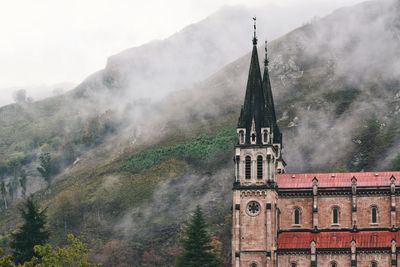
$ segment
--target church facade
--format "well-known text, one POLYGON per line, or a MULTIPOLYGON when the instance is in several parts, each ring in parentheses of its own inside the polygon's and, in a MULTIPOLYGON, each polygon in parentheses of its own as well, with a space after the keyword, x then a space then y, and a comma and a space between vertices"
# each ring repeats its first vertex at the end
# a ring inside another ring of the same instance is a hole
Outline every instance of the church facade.
POLYGON ((244 103, 241 110, 237 128, 237 141, 234 158, 235 178, 233 186, 232 219, 232 267, 294 267, 317 266, 335 267, 344 266, 377 267, 389 267, 400 266, 398 259, 400 243, 400 189, 399 184, 400 172, 319 173, 285 173, 285 162, 282 155, 283 139, 277 123, 271 85, 269 75, 267 53, 264 62, 264 70, 262 76, 257 51, 257 38, 254 33, 252 54, 244 103))

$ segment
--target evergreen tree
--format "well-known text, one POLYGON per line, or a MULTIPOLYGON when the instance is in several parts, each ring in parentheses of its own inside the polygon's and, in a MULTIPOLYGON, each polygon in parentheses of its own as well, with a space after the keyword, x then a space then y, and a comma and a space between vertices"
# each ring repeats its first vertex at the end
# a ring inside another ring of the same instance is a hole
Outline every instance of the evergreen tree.
POLYGON ((6 185, 4 181, 0 182, 0 192, 2 196, 4 203, 4 208, 7 209, 8 209, 7 198, 7 190, 6 185))
POLYGON ((16 233, 12 234, 11 246, 13 253, 13 257, 16 264, 22 263, 31 259, 35 255, 34 250, 34 245, 44 245, 47 241, 49 237, 49 232, 45 229, 46 219, 45 210, 40 211, 39 208, 31 198, 28 198, 24 203, 22 208, 20 210, 24 223, 18 230, 16 233))
POLYGON ((48 184, 49 185, 51 181, 52 167, 52 165, 50 153, 46 152, 45 152, 39 155, 40 166, 37 169, 40 173, 44 179, 48 184))
POLYGON ((183 251, 179 257, 177 263, 177 267, 213 267, 220 266, 216 256, 212 251, 213 247, 211 245, 211 239, 207 231, 207 226, 201 209, 198 205, 184 231, 184 236, 181 241, 183 251))

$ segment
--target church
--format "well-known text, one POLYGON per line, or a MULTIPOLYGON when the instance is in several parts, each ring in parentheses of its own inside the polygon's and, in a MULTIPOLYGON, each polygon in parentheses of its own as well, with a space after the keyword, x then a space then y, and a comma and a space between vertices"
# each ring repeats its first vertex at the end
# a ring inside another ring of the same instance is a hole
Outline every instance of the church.
POLYGON ((237 125, 237 143, 234 148, 234 164, 235 176, 233 186, 232 217, 232 267, 273 267, 277 266, 288 267, 322 266, 331 267, 351 266, 368 267, 389 267, 400 266, 397 256, 400 251, 400 195, 399 181, 400 172, 311 173, 286 173, 284 157, 282 153, 283 137, 277 123, 268 67, 267 46, 265 50, 264 70, 262 75, 257 50, 257 37, 254 31, 253 47, 244 102, 237 125))

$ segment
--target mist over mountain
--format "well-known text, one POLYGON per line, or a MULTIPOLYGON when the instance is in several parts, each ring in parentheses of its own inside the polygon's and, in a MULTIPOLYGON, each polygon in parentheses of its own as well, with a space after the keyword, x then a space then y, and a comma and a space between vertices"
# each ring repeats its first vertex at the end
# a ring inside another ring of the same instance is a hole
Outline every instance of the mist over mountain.
MULTIPOLYGON (((0 166, 2 181, 11 186, 5 198, 12 208, 2 207, 0 232, 6 233, 12 229, 11 221, 16 220, 15 208, 23 191, 15 183, 21 169, 28 174, 28 193, 36 191, 35 197, 48 209, 53 241, 62 243, 67 232, 83 234, 93 250, 93 256, 107 266, 172 266, 179 249, 177 243, 183 222, 196 203, 204 206, 208 220, 212 225, 213 239, 221 245, 221 257, 229 260, 230 192, 233 176, 231 163, 233 145, 236 141, 235 127, 244 96, 250 60, 251 32, 247 26, 250 15, 241 9, 232 8, 189 27, 168 39, 125 51, 110 58, 105 69, 92 75, 71 92, 38 102, 6 106, 0 109, 0 166), (54 162, 53 180, 48 186, 37 172, 38 154, 49 152, 54 162), (206 64, 215 60, 214 66, 206 64)), ((312 171, 350 171, 400 169, 400 77, 400 4, 394 0, 367 2, 338 10, 326 17, 314 20, 269 43, 269 67, 279 122, 284 138, 284 158, 289 172, 312 171)), ((259 57, 263 58, 263 33, 259 33, 259 57)), ((262 29, 270 26, 259 20, 258 27, 262 29)))

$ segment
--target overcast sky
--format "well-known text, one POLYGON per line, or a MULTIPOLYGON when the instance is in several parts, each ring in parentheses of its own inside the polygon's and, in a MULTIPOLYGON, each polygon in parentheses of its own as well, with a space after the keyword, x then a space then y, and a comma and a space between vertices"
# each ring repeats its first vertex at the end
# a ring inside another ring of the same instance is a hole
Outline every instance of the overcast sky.
MULTIPOLYGON (((165 38, 189 24, 201 20, 224 5, 235 5, 239 4, 251 7, 269 4, 285 7, 296 7, 300 9, 312 9, 316 16, 323 16, 336 8, 347 5, 351 5, 363 0, 167 0, 30 0, 2 0, 0 11, 0 89, 0 106, 4 99, 9 97, 10 87, 35 87, 38 91, 42 87, 62 82, 78 83, 91 73, 104 67, 107 57, 127 48, 137 46, 153 39, 160 39, 165 38)), ((311 18, 298 18, 302 21, 306 21, 311 18)))

